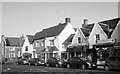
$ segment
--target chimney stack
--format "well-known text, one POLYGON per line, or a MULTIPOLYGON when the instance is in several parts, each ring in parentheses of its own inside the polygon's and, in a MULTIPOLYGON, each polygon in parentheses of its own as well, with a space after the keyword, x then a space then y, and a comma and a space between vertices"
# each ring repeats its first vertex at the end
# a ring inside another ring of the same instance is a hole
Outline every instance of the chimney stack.
POLYGON ((83 22, 82 27, 84 28, 88 23, 88 19, 84 19, 83 22))
POLYGON ((65 23, 71 23, 71 19, 69 18, 65 18, 65 23))

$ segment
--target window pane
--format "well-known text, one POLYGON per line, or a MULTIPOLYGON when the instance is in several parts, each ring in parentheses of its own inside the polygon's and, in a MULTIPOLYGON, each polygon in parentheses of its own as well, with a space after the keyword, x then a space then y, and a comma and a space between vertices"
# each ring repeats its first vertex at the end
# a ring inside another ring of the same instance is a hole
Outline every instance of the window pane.
POLYGON ((25 51, 28 51, 28 46, 26 46, 25 49, 25 51))
POLYGON ((81 37, 78 37, 78 43, 81 43, 81 37))

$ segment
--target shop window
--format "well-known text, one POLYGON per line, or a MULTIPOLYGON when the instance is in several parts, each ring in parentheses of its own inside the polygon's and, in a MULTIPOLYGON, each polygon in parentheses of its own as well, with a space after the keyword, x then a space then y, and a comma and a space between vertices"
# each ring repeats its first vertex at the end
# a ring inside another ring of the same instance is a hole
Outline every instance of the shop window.
POLYGON ((25 49, 25 51, 28 51, 28 46, 26 46, 25 49))
POLYGON ((78 43, 81 43, 81 37, 78 37, 78 43))
POLYGON ((67 59, 67 53, 61 53, 61 59, 67 59))
POLYGON ((109 60, 111 61, 115 61, 115 57, 110 57, 109 60))

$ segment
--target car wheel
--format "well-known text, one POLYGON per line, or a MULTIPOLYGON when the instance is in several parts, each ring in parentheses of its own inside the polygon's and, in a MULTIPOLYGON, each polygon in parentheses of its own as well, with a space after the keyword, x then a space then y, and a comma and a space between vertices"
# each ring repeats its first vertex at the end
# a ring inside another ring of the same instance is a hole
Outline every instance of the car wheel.
POLYGON ((86 69, 86 67, 83 63, 82 68, 82 69, 86 69))
POLYGON ((56 68, 58 68, 58 64, 56 64, 56 68))
POLYGON ((109 71, 110 69, 110 67, 106 65, 105 68, 106 71, 109 71))
POLYGON ((49 64, 45 64, 47 65, 48 68, 49 66, 49 64))
POLYGON ((28 65, 31 65, 29 62, 28 65))
POLYGON ((36 66, 39 64, 35 63, 35 67, 36 66))
POLYGON ((67 64, 67 68, 70 68, 70 64, 67 64))

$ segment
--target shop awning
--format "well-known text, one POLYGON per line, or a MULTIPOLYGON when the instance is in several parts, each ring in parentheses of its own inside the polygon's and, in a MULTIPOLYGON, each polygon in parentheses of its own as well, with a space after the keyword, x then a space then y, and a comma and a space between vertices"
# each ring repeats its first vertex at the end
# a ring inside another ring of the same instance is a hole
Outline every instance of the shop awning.
POLYGON ((53 53, 55 51, 59 51, 57 47, 55 46, 46 46, 48 47, 44 49, 40 52, 45 53, 53 53))
POLYGON ((67 52, 82 52, 86 51, 87 47, 85 46, 75 46, 77 47, 67 48, 67 52))
POLYGON ((93 46, 100 47, 113 47, 113 43, 98 43, 95 45, 93 46))

